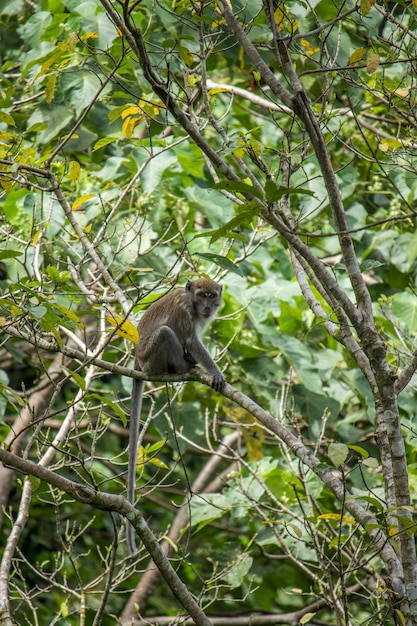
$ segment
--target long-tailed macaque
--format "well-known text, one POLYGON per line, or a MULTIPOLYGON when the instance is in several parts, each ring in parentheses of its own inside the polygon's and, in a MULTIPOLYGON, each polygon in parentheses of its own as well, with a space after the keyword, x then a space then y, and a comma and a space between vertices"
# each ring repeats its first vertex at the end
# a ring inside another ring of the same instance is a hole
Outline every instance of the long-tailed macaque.
MULTIPOLYGON (((199 363, 212 376, 211 387, 217 391, 221 391, 225 384, 225 378, 202 343, 201 336, 204 330, 215 317, 221 303, 222 288, 217 282, 203 278, 188 282, 185 287, 177 289, 158 300, 144 313, 138 325, 139 341, 135 357, 135 368, 153 376, 160 374, 184 374, 199 363)), ((129 503, 134 504, 140 418, 144 381, 133 379, 130 425, 129 454, 127 485, 129 503)), ((136 549, 133 527, 127 522, 127 542, 130 553, 134 553, 136 549)))

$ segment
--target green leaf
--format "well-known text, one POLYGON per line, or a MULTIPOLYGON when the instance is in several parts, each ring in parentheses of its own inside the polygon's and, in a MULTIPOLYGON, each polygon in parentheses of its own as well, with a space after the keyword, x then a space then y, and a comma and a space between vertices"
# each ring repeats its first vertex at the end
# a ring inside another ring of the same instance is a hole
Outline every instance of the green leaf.
POLYGON ((16 126, 16 124, 14 118, 8 113, 4 111, 0 111, 0 122, 3 122, 9 126, 16 126))
POLYGON ((253 558, 248 554, 244 554, 239 557, 236 563, 234 563, 224 577, 224 580, 229 584, 231 588, 235 588, 241 586, 246 580, 253 563, 253 558))
POLYGON ((43 318, 47 313, 48 311, 47 307, 40 305, 36 306, 32 306, 28 307, 28 311, 35 319, 39 320, 43 318))
POLYGON ((116 141, 118 141, 118 137, 104 137, 99 140, 94 144, 93 148, 93 152, 98 150, 116 141))
POLYGON ((22 255, 23 253, 24 252, 13 250, 7 250, 3 251, 0 251, 0 259, 15 258, 22 255))
POLYGON ((354 501, 358 499, 363 500, 367 502, 377 509, 380 513, 381 512, 385 509, 385 505, 381 501, 374 497, 365 495, 356 495, 354 496, 350 496, 349 495, 348 500, 352 500, 354 501))
POLYGON ((248 226, 253 219, 258 216, 261 209, 260 205, 255 202, 249 202, 240 206, 236 215, 225 224, 218 229, 211 231, 202 233, 196 236, 211 236, 210 244, 211 244, 223 237, 236 236, 231 231, 241 226, 248 226))
POLYGON ((86 388, 85 381, 84 377, 77 372, 70 370, 67 368, 63 366, 63 368, 71 377, 75 382, 79 388, 85 391, 86 388))
POLYGON ((380 465, 380 461, 374 457, 370 457, 363 460, 363 465, 364 465, 373 469, 375 469, 380 465))
POLYGON ((217 254, 209 253, 196 253, 196 256, 206 259, 227 270, 235 273, 243 277, 243 275, 239 267, 236 265, 226 257, 217 254))
POLYGON ((349 453, 349 449, 347 445, 340 443, 331 443, 328 447, 328 455, 333 464, 338 467, 344 463, 349 453))
POLYGON ((262 192, 258 189, 249 184, 238 181, 221 180, 213 186, 217 189, 223 189, 232 193, 239 194, 254 196, 259 199, 263 201, 263 196, 262 192))
POLYGON ((312 197, 315 195, 313 191, 299 187, 289 187, 277 186, 272 180, 268 180, 265 188, 267 201, 271 203, 279 201, 283 197, 287 195, 296 194, 306 195, 312 197))
POLYGON ((120 418, 124 427, 128 426, 127 425, 127 418, 125 413, 120 406, 105 396, 97 393, 89 393, 87 397, 96 399, 105 404, 120 418))

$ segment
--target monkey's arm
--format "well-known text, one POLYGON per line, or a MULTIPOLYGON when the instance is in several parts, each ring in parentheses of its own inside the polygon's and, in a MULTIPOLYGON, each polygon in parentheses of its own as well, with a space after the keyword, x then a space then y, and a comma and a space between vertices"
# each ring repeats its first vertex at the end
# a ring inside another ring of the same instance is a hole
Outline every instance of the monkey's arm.
MULTIPOLYGON (((127 486, 128 502, 134 505, 136 481, 136 470, 138 451, 139 432, 143 390, 145 381, 141 380, 133 379, 131 409, 129 429, 129 444, 127 486)), ((135 539, 133 526, 127 520, 126 536, 127 544, 130 554, 136 553, 137 549, 135 539)))
POLYGON ((187 350, 190 354, 212 377, 211 387, 217 391, 222 391, 226 381, 222 373, 202 343, 201 343, 196 336, 192 342, 187 342, 187 350))

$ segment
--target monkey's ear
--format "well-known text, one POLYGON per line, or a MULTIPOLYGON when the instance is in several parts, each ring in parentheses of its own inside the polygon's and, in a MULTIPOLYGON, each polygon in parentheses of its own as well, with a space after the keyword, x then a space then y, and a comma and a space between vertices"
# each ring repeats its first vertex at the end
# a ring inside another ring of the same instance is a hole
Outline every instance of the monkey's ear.
POLYGON ((192 281, 190 280, 188 280, 185 286, 185 290, 186 292, 191 291, 192 285, 192 281))

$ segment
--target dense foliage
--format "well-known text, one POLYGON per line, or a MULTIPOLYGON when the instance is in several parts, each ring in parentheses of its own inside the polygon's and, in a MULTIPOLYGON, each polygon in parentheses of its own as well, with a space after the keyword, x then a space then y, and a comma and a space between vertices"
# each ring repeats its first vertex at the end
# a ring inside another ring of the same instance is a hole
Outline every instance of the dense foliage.
POLYGON ((401 3, 256 0, 229 2, 70 0, 4 0, 1 5, 0 148, 0 324, 2 328, 0 384, 0 494, 1 510, 0 624, 59 624, 170 623, 190 614, 196 623, 282 624, 417 624, 417 567, 414 542, 417 475, 415 413, 417 234, 416 0, 401 3), (224 284, 224 304, 205 341, 230 384, 222 395, 212 392, 198 371, 185 382, 153 382, 145 400, 138 475, 137 529, 143 542, 136 559, 128 556, 124 540, 126 504, 115 495, 124 495, 136 317, 161 294, 197 275, 210 276, 224 284), (161 542, 162 556, 152 552, 152 533, 161 542))

